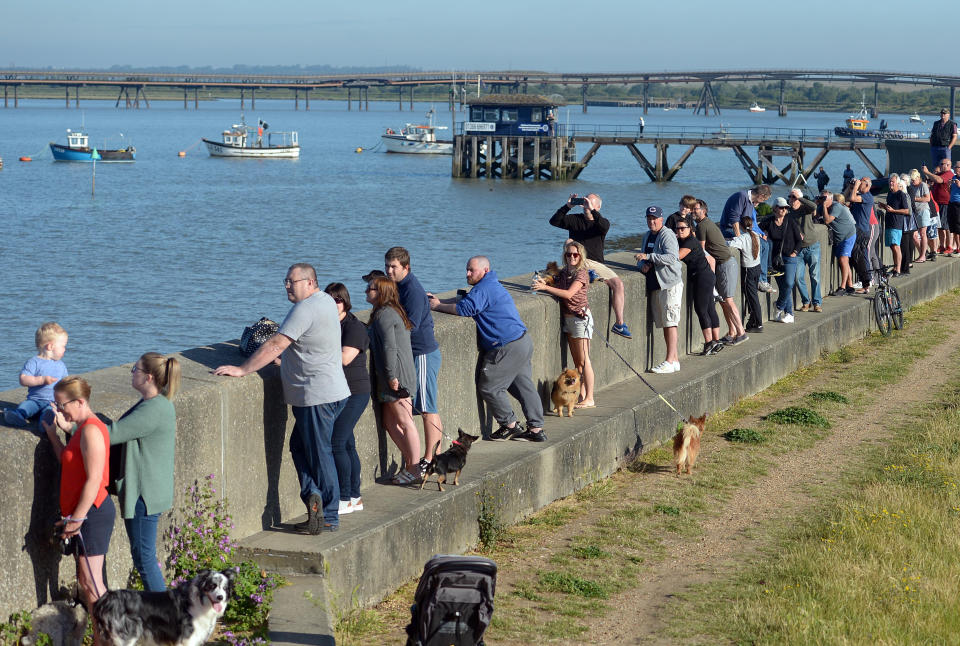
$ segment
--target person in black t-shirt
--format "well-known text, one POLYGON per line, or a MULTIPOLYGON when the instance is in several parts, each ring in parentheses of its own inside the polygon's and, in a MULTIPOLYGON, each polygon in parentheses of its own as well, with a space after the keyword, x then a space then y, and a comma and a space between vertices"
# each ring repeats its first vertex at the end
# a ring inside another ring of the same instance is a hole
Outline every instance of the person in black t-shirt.
POLYGON ((689 290, 692 294, 695 309, 704 339, 704 345, 700 355, 713 355, 723 349, 724 345, 720 340, 719 319, 713 294, 716 281, 716 276, 708 264, 704 250, 695 235, 693 228, 683 219, 677 221, 676 230, 679 248, 679 258, 686 265, 689 290))
POLYGON ((339 482, 340 494, 339 515, 363 510, 363 505, 360 490, 360 473, 361 465, 356 448, 354 428, 370 400, 371 384, 368 372, 366 351, 370 345, 366 326, 351 313, 351 304, 349 292, 343 283, 335 282, 327 285, 324 289, 336 302, 341 328, 341 341, 344 373, 351 393, 344 407, 334 422, 331 440, 331 446, 339 482))

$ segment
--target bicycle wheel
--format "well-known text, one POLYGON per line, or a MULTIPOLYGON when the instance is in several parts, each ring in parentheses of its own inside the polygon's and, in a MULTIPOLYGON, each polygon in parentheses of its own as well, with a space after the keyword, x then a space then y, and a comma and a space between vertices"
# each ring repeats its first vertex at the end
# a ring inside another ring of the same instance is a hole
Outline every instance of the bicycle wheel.
POLYGON ((875 317, 881 334, 885 336, 889 336, 891 332, 891 327, 892 321, 888 303, 888 298, 885 291, 882 287, 875 294, 873 301, 875 317))
POLYGON ((903 311, 901 301, 897 290, 891 286, 888 293, 888 307, 892 321, 893 326, 898 330, 903 329, 903 311))

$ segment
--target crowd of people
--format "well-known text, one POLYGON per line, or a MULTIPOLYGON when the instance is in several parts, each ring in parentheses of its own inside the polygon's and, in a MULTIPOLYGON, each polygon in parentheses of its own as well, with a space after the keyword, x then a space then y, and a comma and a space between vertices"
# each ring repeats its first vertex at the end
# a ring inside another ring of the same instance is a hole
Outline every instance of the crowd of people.
MULTIPOLYGON (((351 296, 345 284, 334 281, 321 290, 314 267, 302 262, 290 266, 282 283, 292 306, 277 332, 240 365, 220 365, 213 374, 240 378, 273 363, 279 364, 284 396, 295 420, 290 449, 308 519, 300 527, 311 534, 338 530, 342 515, 362 511, 361 468, 353 430, 372 398, 384 428, 403 460, 389 482, 398 485, 420 484, 444 437, 438 394, 441 351, 434 332, 434 311, 475 320, 480 356, 475 386, 497 424, 488 440, 545 442, 543 402, 532 378, 533 342, 511 296, 484 255, 472 256, 465 265, 469 291, 443 300, 426 291, 412 271, 409 251, 395 246, 384 255, 384 268, 365 275, 365 299, 373 308, 366 325, 353 314, 351 296), (516 414, 510 396, 519 400, 523 421, 516 414), (422 446, 416 417, 423 425, 422 446)), ((939 255, 960 256, 960 167, 944 156, 932 172, 927 167, 888 177, 886 200, 875 199, 870 178, 844 177, 844 190, 833 193, 821 167, 816 200, 808 200, 798 188, 773 199, 769 185, 758 185, 729 196, 717 221, 710 219, 706 202, 685 194, 668 217, 657 204, 645 208, 647 230, 634 257, 644 279, 655 327, 661 328, 667 351, 652 373, 667 374, 680 371, 678 336, 685 284, 703 336, 702 356, 713 356, 764 329, 759 292, 777 292, 775 322, 794 323, 795 291, 803 312, 822 313, 821 240, 827 241, 840 270, 839 287, 830 295, 867 294, 878 279, 880 235, 892 254, 891 276, 908 275, 914 263, 935 261, 939 255), (742 314, 734 298, 739 280, 745 306, 742 314), (721 335, 720 312, 727 330, 721 335)), ((76 557, 77 577, 87 607, 106 591, 101 574, 117 511, 107 489, 114 483, 134 563, 148 591, 167 588, 155 556, 159 515, 172 507, 176 414, 171 400, 179 388, 180 368, 177 359, 150 352, 142 355, 131 369, 131 385, 140 399, 116 421, 105 423, 92 411, 90 383, 68 373, 63 360, 69 335, 52 321, 35 332, 37 355, 26 361, 19 378, 29 395, 18 407, 1 411, 5 425, 20 427, 38 422, 61 464, 59 533, 76 557), (111 483, 111 451, 121 454, 120 475, 111 483)), ((587 296, 590 282, 600 279, 609 289, 614 322, 609 331, 627 340, 633 338, 624 316, 625 283, 604 262, 604 244, 611 223, 601 214, 601 197, 572 195, 548 221, 567 232, 560 269, 552 281, 537 277, 531 288, 556 297, 571 362, 582 378, 578 408, 596 407, 596 384, 590 354, 595 321, 587 296)))

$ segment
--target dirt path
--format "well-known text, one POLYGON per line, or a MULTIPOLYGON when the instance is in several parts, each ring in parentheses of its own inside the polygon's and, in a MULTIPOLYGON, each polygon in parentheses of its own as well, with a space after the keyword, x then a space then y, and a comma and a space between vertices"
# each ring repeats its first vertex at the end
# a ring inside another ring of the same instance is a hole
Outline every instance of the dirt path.
MULTIPOLYGON (((768 473, 752 484, 737 490, 717 515, 706 520, 702 526, 703 534, 693 539, 680 539, 668 545, 666 558, 647 574, 640 576, 638 585, 609 601, 614 610, 590 623, 590 642, 597 644, 663 644, 676 642, 663 635, 662 612, 672 598, 690 585, 709 581, 725 573, 756 546, 756 539, 751 537, 751 529, 792 514, 811 501, 804 492, 809 485, 827 482, 855 460, 857 446, 884 436, 885 428, 877 420, 894 421, 914 404, 922 400, 930 389, 943 385, 953 366, 949 355, 960 343, 960 330, 956 330, 923 360, 917 362, 905 377, 879 389, 872 404, 834 425, 830 435, 818 441, 812 448, 782 455, 768 473), (903 384, 925 383, 926 388, 904 388, 903 384)), ((642 486, 656 488, 662 479, 674 476, 662 473, 646 478, 642 486)), ((709 460, 711 451, 706 446, 702 459, 709 460)), ((743 425, 750 426, 749 418, 743 425)))

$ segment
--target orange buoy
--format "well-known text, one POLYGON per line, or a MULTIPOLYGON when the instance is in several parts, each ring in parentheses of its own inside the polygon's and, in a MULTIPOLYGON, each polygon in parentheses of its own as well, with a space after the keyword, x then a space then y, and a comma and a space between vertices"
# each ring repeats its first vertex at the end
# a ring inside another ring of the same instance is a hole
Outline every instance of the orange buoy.
POLYGON ((185 151, 179 151, 178 153, 178 157, 185 157, 186 153, 185 151))
POLYGON ((28 156, 21 156, 20 158, 19 156, 19 161, 24 162, 31 162, 32 160, 32 158, 28 156))

